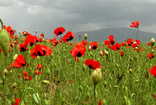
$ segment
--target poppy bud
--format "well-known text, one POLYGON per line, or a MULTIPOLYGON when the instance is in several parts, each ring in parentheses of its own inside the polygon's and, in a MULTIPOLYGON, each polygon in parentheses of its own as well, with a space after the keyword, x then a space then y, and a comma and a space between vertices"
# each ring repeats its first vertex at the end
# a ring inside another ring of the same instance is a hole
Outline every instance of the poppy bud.
POLYGON ((34 32, 37 33, 39 31, 37 30, 34 32))
POLYGON ((96 71, 95 69, 91 75, 94 85, 95 86, 102 80, 102 76, 101 69, 97 68, 96 71))
POLYGON ((12 88, 16 88, 17 86, 17 84, 15 83, 13 83, 12 88))
POLYGON ((136 45, 135 50, 138 50, 138 47, 136 45))
POLYGON ((99 54, 101 56, 103 56, 103 51, 100 51, 99 54))
POLYGON ((5 28, 4 27, 3 23, 0 18, 0 21, 2 25, 2 29, 0 31, 0 46, 5 56, 8 56, 9 50, 8 52, 9 48, 9 36, 5 28))
POLYGON ((89 46, 89 50, 91 50, 91 46, 89 46))
POLYGON ((7 69, 3 69, 5 70, 3 71, 5 75, 5 77, 8 73, 7 69))
POLYGON ((87 40, 87 32, 84 36, 84 39, 87 40))
POLYGON ((15 60, 18 56, 18 54, 16 54, 13 56, 13 60, 15 60))
POLYGON ((155 39, 153 37, 150 42, 150 43, 152 47, 155 43, 155 39))
POLYGON ((151 52, 154 53, 154 50, 152 48, 151 52))
POLYGON ((44 105, 49 105, 50 103, 48 100, 44 99, 43 102, 44 105))
POLYGON ((132 69, 129 69, 130 74, 132 71, 132 69))
POLYGON ((39 99, 40 101, 39 94, 38 93, 34 93, 33 96, 34 101, 38 104, 39 104, 39 99))
POLYGON ((137 44, 136 40, 133 44, 137 44))
POLYGON ((106 49, 105 51, 104 49, 105 55, 109 55, 109 53, 106 49))
POLYGON ((44 84, 48 84, 51 83, 47 80, 43 80, 42 83, 44 84))

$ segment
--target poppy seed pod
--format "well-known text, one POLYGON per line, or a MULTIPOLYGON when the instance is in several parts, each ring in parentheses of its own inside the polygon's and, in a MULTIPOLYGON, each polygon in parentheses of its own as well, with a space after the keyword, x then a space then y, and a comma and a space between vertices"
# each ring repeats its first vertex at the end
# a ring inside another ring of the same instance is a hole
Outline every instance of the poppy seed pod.
POLYGON ((155 43, 155 39, 153 37, 150 42, 150 43, 152 47, 155 43))
POLYGON ((87 40, 87 34, 85 34, 84 37, 85 40, 87 40))
POLYGON ((0 18, 0 21, 2 25, 2 29, 0 31, 0 46, 5 56, 8 56, 9 50, 9 35, 4 27, 3 23, 2 22, 0 18))
POLYGON ((102 75, 101 70, 102 69, 98 68, 96 69, 95 69, 91 75, 91 76, 95 87, 102 79, 102 75))

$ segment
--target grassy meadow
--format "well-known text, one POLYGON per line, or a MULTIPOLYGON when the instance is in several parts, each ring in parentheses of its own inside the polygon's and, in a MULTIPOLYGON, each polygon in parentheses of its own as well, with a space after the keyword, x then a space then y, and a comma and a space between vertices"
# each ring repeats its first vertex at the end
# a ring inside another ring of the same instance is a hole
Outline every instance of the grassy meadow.
MULTIPOLYGON (((7 42, 0 40, 0 47, 1 45, 0 54, 0 105, 155 105, 156 97, 156 77, 156 60, 154 57, 155 50, 154 39, 149 43, 141 43, 138 40, 134 41, 131 39, 122 43, 115 42, 113 36, 108 37, 109 40, 105 39, 104 38, 104 42, 87 42, 87 38, 85 35, 85 42, 80 39, 80 42, 69 42, 76 36, 71 32, 63 37, 63 41, 59 41, 55 38, 51 40, 44 39, 43 34, 39 36, 32 35, 26 32, 22 32, 20 36, 15 36, 12 29, 9 27, 4 28, 2 23, 2 29, 6 29, 8 32, 0 32, 0 38, 8 39, 5 37, 9 37, 9 46, 7 42), (6 46, 2 45, 5 43, 6 46)), ((55 35, 61 34, 66 30, 61 30, 55 35)), ((82 34, 82 39, 84 37, 82 34)), ((138 29, 137 32, 138 35, 138 29)))
MULTIPOLYGON (((94 70, 87 67, 84 63, 86 59, 92 59, 96 60, 100 63, 101 67, 102 76, 103 76, 102 80, 97 84, 96 89, 96 100, 97 105, 101 99, 102 105, 154 105, 156 100, 154 96, 156 93, 155 85, 156 81, 155 77, 151 75, 147 68, 152 69, 152 67, 156 65, 155 62, 156 62, 155 58, 151 59, 148 58, 147 55, 151 51, 151 47, 145 44, 140 47, 145 50, 139 52, 135 51, 130 47, 123 46, 117 51, 113 51, 105 46, 102 42, 98 44, 98 48, 95 50, 88 50, 89 45, 85 46, 87 50, 86 51, 84 56, 80 57, 77 63, 74 58, 69 52, 75 46, 75 42, 71 45, 68 43, 60 43, 55 47, 49 42, 37 42, 36 44, 46 45, 53 49, 51 55, 43 56, 39 56, 34 60, 30 55, 31 51, 27 51, 21 52, 18 48, 18 44, 15 44, 10 50, 9 56, 5 57, 1 51, 0 56, 0 65, 1 69, 0 80, 1 81, 0 88, 0 104, 7 105, 11 104, 15 98, 21 98, 20 104, 25 105, 81 105, 92 105, 94 102, 94 92, 93 90, 94 86, 92 81, 91 74, 94 70), (26 65, 20 68, 14 68, 12 67, 9 71, 9 65, 14 62, 14 58, 13 58, 15 54, 21 54, 25 57, 26 65), (42 64, 43 66, 41 75, 36 75, 35 72, 37 64, 42 64), (32 78, 30 81, 24 80, 22 77, 25 70, 32 78), (100 56, 98 52, 106 50, 110 53, 108 55, 100 56), (36 102, 33 96, 36 92, 38 95, 38 99, 36 95, 36 102), (44 80, 50 81, 48 84, 44 84, 43 81, 44 80), (8 73, 7 74, 3 73, 4 69, 7 69, 8 73), (120 51, 124 51, 123 56, 120 55, 120 51), (15 82, 17 84, 14 86, 15 82), (27 68, 27 64, 29 65, 27 68)), ((17 39, 19 44, 25 40, 17 39)), ((35 45, 29 47, 31 50, 35 45)))

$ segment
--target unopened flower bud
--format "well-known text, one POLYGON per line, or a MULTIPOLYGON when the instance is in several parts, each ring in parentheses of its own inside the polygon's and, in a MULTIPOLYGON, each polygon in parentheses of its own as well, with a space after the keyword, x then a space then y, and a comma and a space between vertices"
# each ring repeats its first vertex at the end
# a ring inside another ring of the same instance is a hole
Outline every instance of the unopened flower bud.
POLYGON ((6 77, 7 73, 8 75, 8 70, 7 69, 3 69, 5 70, 3 71, 6 77))
POLYGON ((85 34, 84 37, 85 40, 87 40, 87 34, 85 34))
POLYGON ((132 69, 129 69, 130 74, 132 71, 132 69))
POLYGON ((98 68, 96 70, 95 69, 91 75, 94 85, 95 87, 102 79, 102 75, 101 70, 102 69, 98 68))
POLYGON ((7 56, 8 56, 9 52, 9 43, 10 39, 9 41, 9 35, 7 31, 4 27, 2 20, 0 18, 1 26, 2 24, 2 29, 0 31, 0 46, 2 50, 4 55, 7 56))
POLYGON ((13 56, 13 60, 15 60, 18 56, 18 54, 16 54, 13 56))
POLYGON ((47 80, 43 80, 42 83, 44 84, 48 84, 51 83, 47 80))
POLYGON ((17 84, 15 83, 13 83, 12 88, 16 88, 17 86, 17 84))
POLYGON ((37 30, 34 32, 37 33, 39 31, 37 30))
POLYGON ((100 51, 99 54, 101 56, 103 56, 103 51, 100 51))
POLYGON ((155 43, 155 39, 153 37, 150 42, 150 43, 152 47, 155 43))
POLYGON ((104 49, 105 55, 109 55, 109 53, 106 49, 105 51, 104 49))
POLYGON ((137 42, 132 43, 135 44, 137 44, 137 42))
POLYGON ((136 45, 135 50, 138 50, 138 47, 136 45))
POLYGON ((91 50, 91 46, 89 46, 89 50, 91 50))

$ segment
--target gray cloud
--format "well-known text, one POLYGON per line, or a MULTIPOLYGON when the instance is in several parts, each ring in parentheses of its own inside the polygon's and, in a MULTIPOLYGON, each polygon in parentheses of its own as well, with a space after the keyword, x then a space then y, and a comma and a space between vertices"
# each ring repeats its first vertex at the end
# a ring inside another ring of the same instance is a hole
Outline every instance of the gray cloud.
POLYGON ((113 0, 78 0, 13 0, 10 2, 9 0, 3 1, 5 0, 0 0, 0 11, 1 17, 5 24, 10 26, 18 31, 27 31, 31 33, 36 30, 40 33, 44 32, 43 33, 49 38, 51 38, 53 34, 54 29, 58 27, 62 26, 68 31, 70 30, 74 32, 102 29, 102 28, 115 27, 129 27, 130 23, 134 21, 140 21, 140 29, 146 31, 151 31, 156 33, 155 28, 156 24, 155 22, 156 16, 155 12, 156 8, 156 1, 154 0, 142 0, 140 3, 140 0, 117 0, 119 1, 113 0))

